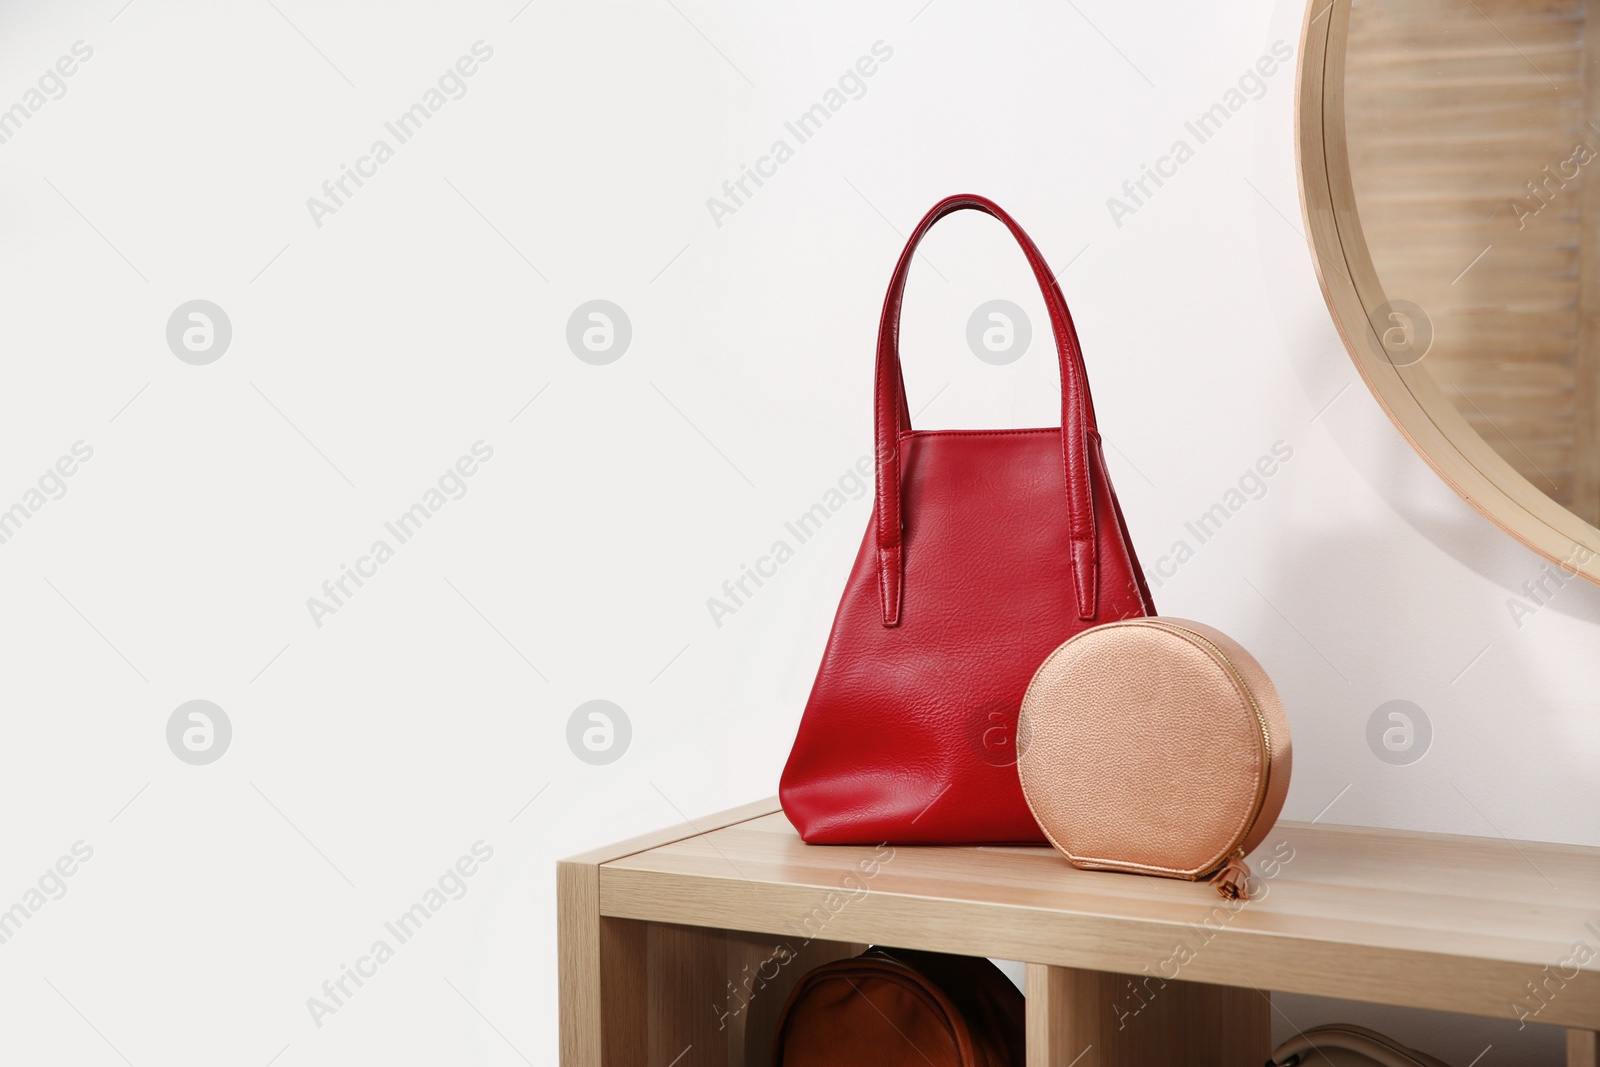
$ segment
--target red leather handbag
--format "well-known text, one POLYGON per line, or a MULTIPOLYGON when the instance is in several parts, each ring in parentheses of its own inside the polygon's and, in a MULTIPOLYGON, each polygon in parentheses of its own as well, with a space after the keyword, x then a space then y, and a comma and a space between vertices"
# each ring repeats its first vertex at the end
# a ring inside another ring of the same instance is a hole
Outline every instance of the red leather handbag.
POLYGON ((851 572, 781 785, 781 805, 805 841, 813 843, 920 843, 1045 842, 1020 788, 1014 743, 1018 711, 1029 680, 1050 652, 1073 634, 1100 623, 1155 613, 1102 457, 1079 341, 1059 287, 1034 243, 1011 217, 986 198, 960 194, 937 203, 911 234, 891 279, 880 323, 875 391, 876 497, 870 524, 851 572), (915 248, 942 217, 965 208, 982 211, 1004 223, 1020 244, 1043 292, 1056 341, 1062 388, 1062 426, 1042 429, 916 431, 911 428, 897 344, 902 297, 915 248))

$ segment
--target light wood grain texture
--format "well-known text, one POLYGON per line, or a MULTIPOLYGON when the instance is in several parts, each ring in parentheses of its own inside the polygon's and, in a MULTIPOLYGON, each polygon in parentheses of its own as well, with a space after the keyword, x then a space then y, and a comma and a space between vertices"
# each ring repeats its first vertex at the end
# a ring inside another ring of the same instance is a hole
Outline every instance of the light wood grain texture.
POLYGON ((561 1063, 580 1067, 645 1067, 647 1060, 647 1004, 638 979, 645 973, 647 945, 646 924, 601 916, 599 906, 599 868, 592 864, 564 862, 558 865, 558 917, 559 1013, 561 1063))
POLYGON ((1567 1034, 1567 1067, 1600 1067, 1600 1035, 1593 1031, 1569 1030, 1567 1034))
POLYGON ((1387 295, 1408 299, 1426 309, 1436 336, 1425 367, 1475 431, 1524 478, 1592 523, 1600 514, 1578 500, 1578 466, 1589 458, 1579 438, 1592 427, 1576 386, 1584 346, 1580 325, 1584 258, 1600 254, 1600 244, 1585 242, 1587 203, 1598 186, 1573 159, 1576 145, 1600 146, 1600 135, 1586 128, 1584 100, 1588 93, 1585 0, 1529 8, 1519 0, 1481 0, 1477 8, 1449 0, 1389 0, 1352 6, 1345 49, 1343 113, 1352 186, 1367 249, 1387 295), (1508 391, 1495 378, 1456 379, 1450 367, 1461 360, 1514 376, 1521 367, 1557 370, 1539 390, 1508 391), (1527 323, 1534 316, 1557 321, 1530 346, 1527 323), (1400 86, 1427 87, 1437 92, 1395 92, 1400 86))
POLYGON ((1281 824, 1252 858, 1264 892, 1243 907, 1230 907, 1206 884, 1075 870, 1048 848, 898 848, 887 858, 873 848, 806 846, 778 813, 606 862, 601 868, 600 911, 614 917, 1016 959, 1051 966, 1161 977, 1444 1010, 1600 1030, 1600 961, 1566 966, 1579 939, 1600 949, 1600 850, 1575 846, 1292 823, 1281 824), (1559 967, 1573 972, 1554 996, 1531 997, 1529 990, 1559 967), (859 870, 876 853, 878 871, 862 885, 859 870))
POLYGON ((1181 1064, 1187 1067, 1232 1067, 1265 1062, 1271 1052, 1270 999, 1258 990, 1164 980, 1154 973, 1135 976, 1032 964, 1027 968, 1027 1067, 1148 1067, 1153 1064, 1181 1064))
MULTIPOLYGON (((1589 174, 1581 181, 1578 232, 1578 274, 1577 341, 1573 381, 1574 413, 1574 440, 1570 506, 1574 512, 1600 525, 1600 180, 1589 174)), ((1600 0, 1583 0, 1584 25, 1589 31, 1584 33, 1582 114, 1600 117, 1600 0)))
POLYGON ((729 1067, 729 1036, 723 1016, 716 1013, 724 998, 727 975, 727 934, 719 930, 652 923, 648 925, 646 971, 635 979, 648 1001, 648 1064, 705 1067, 729 1067))
MULTIPOLYGON (((718 937, 715 949, 700 949, 694 937, 677 941, 648 924, 602 915, 600 903, 601 863, 777 810, 776 800, 766 800, 578 855, 557 864, 560 1062, 575 1067, 644 1067, 668 1062, 653 1058, 653 1048, 680 1032, 698 1033, 694 1023, 660 998, 673 968, 680 968, 692 979, 726 968, 725 943, 718 937), (700 958, 707 952, 724 952, 713 969, 700 958), (651 1008, 670 1023, 657 1023, 652 1035, 651 1008)), ((708 991, 702 990, 707 1011, 711 1003, 708 991)))
MULTIPOLYGON (((1578 328, 1572 309, 1529 300, 1528 273, 1577 271, 1575 255, 1550 242, 1520 242, 1495 282, 1513 297, 1479 346, 1445 329, 1437 350, 1417 365, 1396 365, 1379 339, 1394 324, 1384 305, 1392 298, 1423 302, 1406 293, 1387 293, 1363 227, 1364 203, 1354 186, 1353 168, 1383 164, 1404 187, 1373 205, 1376 226, 1393 230, 1386 240, 1399 266, 1440 263, 1464 251, 1454 272, 1442 279, 1437 303, 1447 311, 1460 307, 1461 289, 1488 257, 1449 285, 1483 248, 1451 245, 1478 240, 1449 221, 1456 208, 1426 192, 1436 180, 1446 196, 1479 196, 1487 208, 1499 188, 1501 207, 1507 205, 1503 174, 1452 159, 1449 123, 1432 136, 1410 127, 1390 147, 1409 161, 1390 159, 1358 145, 1353 154, 1346 122, 1351 0, 1310 0, 1303 28, 1296 93, 1296 152, 1302 208, 1314 266, 1335 323, 1362 377, 1405 438, 1457 493, 1531 549, 1592 581, 1600 582, 1600 531, 1549 495, 1578 478, 1571 428, 1518 448, 1514 433, 1497 430, 1501 418, 1538 429, 1525 394, 1499 415, 1484 408, 1485 391, 1463 378, 1435 377, 1426 364, 1480 363, 1479 380, 1497 352, 1515 352, 1519 342, 1548 362, 1576 349, 1578 328), (1533 475, 1534 481, 1502 455, 1490 438, 1533 475), (1421 142, 1414 151, 1405 134, 1421 142), (1564 254, 1575 266, 1562 268, 1564 254)), ((1570 12, 1577 0, 1518 5, 1527 56, 1508 57, 1504 38, 1490 26, 1464 21, 1457 53, 1440 59, 1428 77, 1407 73, 1408 48, 1437 47, 1435 26, 1396 14, 1426 0, 1364 6, 1368 36, 1391 34, 1387 56, 1370 59, 1364 75, 1380 86, 1385 106, 1442 107, 1463 90, 1444 76, 1478 70, 1484 98, 1495 93, 1510 111, 1498 128, 1509 153, 1523 143, 1549 145, 1549 136, 1519 131, 1509 114, 1580 90, 1583 61, 1563 12, 1570 12), (1482 66, 1490 52, 1498 65, 1482 66)), ((1541 223, 1578 214, 1578 197, 1570 187, 1540 211, 1541 223)), ((1570 108, 1551 121, 1570 121, 1570 108)))

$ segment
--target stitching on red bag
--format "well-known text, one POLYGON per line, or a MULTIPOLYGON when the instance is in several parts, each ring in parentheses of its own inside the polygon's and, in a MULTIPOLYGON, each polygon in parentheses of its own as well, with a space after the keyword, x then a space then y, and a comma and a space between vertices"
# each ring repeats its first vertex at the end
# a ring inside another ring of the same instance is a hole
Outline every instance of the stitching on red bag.
MULTIPOLYGON (((883 605, 886 610, 885 625, 888 625, 889 617, 899 622, 900 610, 900 604, 891 602, 890 593, 890 568, 883 557, 886 550, 880 547, 879 552, 879 575, 880 595, 883 605)), ((896 563, 898 563, 898 553, 896 553, 896 563)))
POLYGON ((1061 432, 1055 427, 1035 428, 980 430, 949 429, 945 430, 912 430, 904 431, 899 435, 902 440, 912 437, 938 436, 942 435, 965 436, 1000 436, 1030 434, 1053 434, 1061 432))

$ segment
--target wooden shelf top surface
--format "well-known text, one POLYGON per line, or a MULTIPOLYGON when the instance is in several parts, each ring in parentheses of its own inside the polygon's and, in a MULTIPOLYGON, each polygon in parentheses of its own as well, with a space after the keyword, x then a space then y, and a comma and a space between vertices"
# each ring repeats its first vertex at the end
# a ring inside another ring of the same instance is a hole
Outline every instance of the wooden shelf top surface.
POLYGON ((1600 1030, 1600 848, 1293 822, 1281 822, 1250 860, 1262 892, 1242 906, 1226 903, 1208 884, 1074 869, 1051 849, 1025 847, 809 846, 802 842, 773 801, 766 801, 573 860, 600 864, 600 912, 606 916, 760 932, 795 946, 812 939, 896 945, 1125 973, 1149 985, 1174 978, 1441 1009, 1600 1030))

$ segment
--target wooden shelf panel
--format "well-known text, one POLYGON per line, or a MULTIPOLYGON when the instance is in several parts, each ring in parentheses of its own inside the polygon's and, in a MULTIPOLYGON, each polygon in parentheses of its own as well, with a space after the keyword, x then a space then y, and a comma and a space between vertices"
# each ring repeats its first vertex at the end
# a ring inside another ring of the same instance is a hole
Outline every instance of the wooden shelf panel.
POLYGON ((1262 898, 1232 909, 1205 884, 1074 870, 1049 849, 899 847, 892 849, 804 845, 773 802, 746 807, 707 833, 665 834, 666 841, 599 861, 599 911, 604 916, 778 935, 801 945, 809 938, 894 945, 1024 960, 1030 963, 1330 996, 1509 1018, 1533 1005, 1526 983, 1551 981, 1537 1022, 1600 1030, 1600 959, 1568 965, 1579 941, 1600 951, 1600 848, 1283 822, 1252 859, 1268 890, 1262 898), (1291 851, 1293 856, 1274 868, 1262 861, 1291 851))

